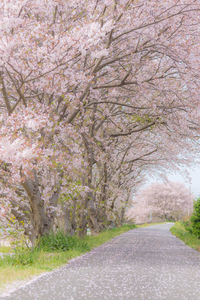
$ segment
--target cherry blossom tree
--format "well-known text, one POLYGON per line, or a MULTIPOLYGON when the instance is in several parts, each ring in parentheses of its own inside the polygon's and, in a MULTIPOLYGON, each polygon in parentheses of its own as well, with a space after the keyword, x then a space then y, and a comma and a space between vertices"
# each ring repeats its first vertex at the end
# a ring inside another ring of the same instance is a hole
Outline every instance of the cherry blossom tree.
POLYGON ((3 204, 15 217, 19 224, 25 224, 25 232, 34 239, 50 231, 57 221, 58 215, 62 215, 69 227, 69 223, 73 224, 70 230, 84 234, 88 224, 93 231, 99 231, 109 223, 109 218, 120 218, 129 200, 130 189, 137 186, 148 169, 173 167, 186 162, 187 152, 195 150, 199 132, 199 49, 198 45, 199 31, 199 16, 200 4, 195 0, 142 1, 106 0, 79 1, 51 0, 44 1, 16 0, 5 0, 0 2, 0 76, 1 94, 0 99, 1 109, 0 144, 1 164, 1 197, 3 204))
POLYGON ((190 216, 193 210, 193 200, 194 198, 190 191, 181 183, 171 182, 167 182, 165 183, 154 183, 149 186, 141 191, 137 194, 134 200, 134 204, 127 213, 128 218, 135 218, 136 222, 142 223, 145 222, 149 222, 153 220, 162 220, 160 221, 168 220, 172 220, 174 221, 179 220, 185 216, 190 216))

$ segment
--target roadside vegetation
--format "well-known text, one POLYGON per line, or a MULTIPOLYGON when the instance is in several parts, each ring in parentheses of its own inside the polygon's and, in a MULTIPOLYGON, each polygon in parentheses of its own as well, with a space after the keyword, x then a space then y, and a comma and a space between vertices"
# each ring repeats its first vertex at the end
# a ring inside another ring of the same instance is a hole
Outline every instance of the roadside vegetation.
POLYGON ((0 247, 0 252, 5 254, 0 260, 0 290, 6 285, 14 281, 31 279, 30 278, 45 272, 50 271, 66 263, 71 259, 81 255, 117 236, 129 230, 136 228, 136 225, 132 224, 133 225, 124 225, 120 227, 110 229, 93 236, 89 235, 82 238, 75 236, 67 236, 61 232, 42 237, 35 248, 28 248, 24 246, 18 246, 12 250, 10 247, 0 247), (11 255, 8 253, 12 252, 11 255))
POLYGON ((171 229, 172 234, 184 241, 187 245, 195 249, 196 250, 200 251, 200 198, 198 198, 194 203, 194 210, 192 216, 186 220, 185 220, 181 222, 176 222, 174 226, 171 229))
POLYGON ((173 234, 178 238, 182 240, 185 244, 195 249, 196 250, 200 251, 200 239, 197 237, 191 232, 187 230, 187 227, 185 227, 184 222, 176 222, 174 226, 170 229, 172 234, 173 234))

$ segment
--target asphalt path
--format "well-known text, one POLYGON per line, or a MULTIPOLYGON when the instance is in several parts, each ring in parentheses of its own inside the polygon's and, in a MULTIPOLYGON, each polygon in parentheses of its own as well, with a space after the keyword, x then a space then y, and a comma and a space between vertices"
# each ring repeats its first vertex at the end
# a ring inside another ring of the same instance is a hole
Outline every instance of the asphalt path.
POLYGON ((0 299, 25 300, 54 300, 58 299, 73 300, 167 300, 200 300, 200 253, 188 247, 181 241, 171 234, 169 230, 172 224, 161 224, 132 230, 117 237, 90 252, 75 259, 63 267, 40 277, 37 279, 16 290, 8 296, 0 297, 0 299))

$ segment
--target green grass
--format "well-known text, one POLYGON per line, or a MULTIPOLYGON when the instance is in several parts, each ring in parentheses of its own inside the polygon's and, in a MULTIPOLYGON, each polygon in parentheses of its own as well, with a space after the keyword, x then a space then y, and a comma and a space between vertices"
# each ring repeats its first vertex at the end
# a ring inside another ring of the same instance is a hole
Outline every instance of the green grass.
POLYGON ((200 239, 199 239, 194 235, 188 231, 186 229, 182 223, 180 222, 176 222, 174 226, 170 229, 171 233, 173 234, 184 242, 185 244, 198 251, 200 251, 200 239))
MULTIPOLYGON (((39 248, 32 251, 27 249, 21 249, 16 251, 14 256, 5 256, 4 259, 0 259, 0 289, 2 290, 6 285, 16 281, 26 280, 30 279, 34 276, 38 275, 44 272, 50 271, 67 263, 71 259, 76 257, 90 250, 127 231, 137 227, 134 225, 124 225, 124 226, 117 228, 110 229, 100 233, 95 236, 87 236, 82 239, 75 237, 70 238, 70 245, 71 249, 66 250, 65 249, 68 249, 60 245, 65 245, 65 241, 60 241, 64 238, 60 235, 56 241, 51 236, 50 240, 43 240, 43 244, 41 244, 39 248), (63 249, 66 251, 62 251, 63 249)), ((10 252, 10 247, 1 247, 2 252, 6 253, 10 252)), ((67 241, 69 243, 69 237, 67 241)))
POLYGON ((70 249, 79 250, 85 252, 90 250, 90 248, 87 243, 88 242, 83 240, 85 239, 81 239, 76 236, 67 236, 62 232, 57 232, 57 234, 51 233, 48 235, 42 237, 39 242, 38 247, 41 251, 42 250, 49 252, 62 251, 72 250, 70 249))
POLYGON ((5 246, 1 246, 0 249, 0 253, 8 253, 12 252, 12 249, 9 247, 5 246))
POLYGON ((90 248, 91 249, 95 248, 109 240, 123 233, 132 229, 136 228, 136 225, 128 225, 129 224, 125 225, 121 226, 123 227, 115 228, 107 230, 104 231, 95 236, 87 236, 83 239, 88 242, 87 243, 90 248))

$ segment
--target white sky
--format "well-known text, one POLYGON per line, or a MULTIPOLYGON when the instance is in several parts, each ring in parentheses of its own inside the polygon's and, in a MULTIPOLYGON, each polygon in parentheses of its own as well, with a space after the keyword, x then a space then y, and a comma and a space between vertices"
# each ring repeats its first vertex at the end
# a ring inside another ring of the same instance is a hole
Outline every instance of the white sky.
POLYGON ((180 174, 175 174, 168 177, 170 181, 176 181, 184 183, 187 187, 191 189, 191 191, 194 195, 196 198, 196 196, 200 196, 200 165, 197 165, 197 166, 191 169, 188 169, 189 174, 191 178, 191 182, 190 182, 180 174))
MULTIPOLYGON (((195 197, 200 196, 200 164, 196 164, 196 166, 189 168, 186 169, 190 177, 190 180, 185 176, 180 173, 176 173, 172 175, 167 176, 169 181, 177 182, 181 182, 182 183, 188 188, 189 188, 195 197)), ((155 182, 162 182, 162 179, 161 179, 157 177, 153 177, 155 178, 150 178, 150 179, 146 181, 145 186, 145 187, 155 182)), ((142 186, 141 185, 141 189, 145 188, 142 186)))

